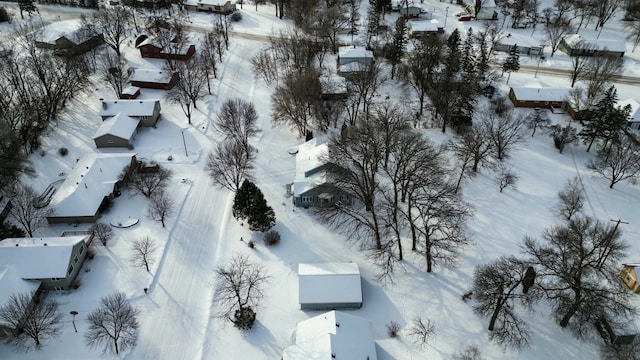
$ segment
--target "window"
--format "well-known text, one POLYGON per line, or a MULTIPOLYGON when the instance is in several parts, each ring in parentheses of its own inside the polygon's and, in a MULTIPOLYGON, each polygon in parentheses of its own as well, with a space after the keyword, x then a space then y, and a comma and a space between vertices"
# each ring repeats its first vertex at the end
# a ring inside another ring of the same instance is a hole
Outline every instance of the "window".
POLYGON ((50 280, 54 281, 58 281, 61 279, 59 278, 53 278, 50 280))
POLYGON ((65 289, 62 287, 55 287, 55 290, 59 290, 60 291, 65 289))
POLYGON ((83 244, 79 250, 79 254, 82 254, 84 252, 85 248, 85 247, 83 244))
POLYGON ((312 201, 312 197, 307 196, 303 196, 302 198, 301 196, 301 201, 304 202, 310 202, 312 201))
POLYGON ((74 263, 77 263, 79 259, 78 256, 75 256, 74 259, 74 263))
POLYGON ((108 142, 107 140, 108 144, 114 144, 114 140, 108 140, 108 142))
POLYGON ((73 265, 70 265, 68 271, 68 275, 69 275, 73 272, 74 268, 73 265))

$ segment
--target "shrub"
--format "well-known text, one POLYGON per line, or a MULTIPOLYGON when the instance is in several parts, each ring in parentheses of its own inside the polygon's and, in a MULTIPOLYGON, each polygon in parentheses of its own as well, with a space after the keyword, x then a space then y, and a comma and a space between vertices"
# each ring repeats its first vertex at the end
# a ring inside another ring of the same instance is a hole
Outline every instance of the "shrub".
POLYGON ((274 230, 269 230, 271 231, 266 232, 263 239, 265 245, 268 246, 272 246, 278 244, 281 238, 280 233, 274 230))
POLYGON ((113 230, 111 226, 105 223, 95 223, 88 229, 93 235, 95 239, 100 241, 105 246, 107 242, 113 235, 113 230))
POLYGON ((248 247, 252 249, 255 248, 255 244, 256 245, 254 240, 249 240, 247 243, 248 247))
POLYGON ((242 15, 241 13, 236 11, 237 12, 232 13, 231 16, 231 21, 234 22, 240 22, 238 21, 242 20, 242 15))
POLYGON ((386 325, 387 331, 387 333, 389 337, 394 338, 398 336, 399 334, 400 329, 400 325, 396 322, 395 321, 391 321, 386 325))
POLYGON ((256 318, 256 314, 251 307, 243 307, 240 309, 235 311, 233 323, 234 323, 234 326, 242 330, 250 330, 254 323, 256 318))
POLYGON ((59 155, 64 156, 66 156, 69 152, 67 148, 63 147, 61 148, 59 148, 58 151, 59 155))
POLYGON ((95 254, 92 250, 88 250, 87 254, 87 258, 90 260, 92 260, 94 258, 95 254))

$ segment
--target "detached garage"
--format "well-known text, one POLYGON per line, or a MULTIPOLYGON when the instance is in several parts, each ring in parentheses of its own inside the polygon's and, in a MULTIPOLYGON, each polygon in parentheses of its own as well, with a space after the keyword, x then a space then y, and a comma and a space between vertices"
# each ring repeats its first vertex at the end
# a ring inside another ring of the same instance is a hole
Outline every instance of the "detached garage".
POLYGON ((318 310, 351 309, 360 308, 363 302, 360 271, 358 265, 352 262, 346 263, 329 263, 299 264, 298 270, 299 284, 299 303, 302 310, 318 310))

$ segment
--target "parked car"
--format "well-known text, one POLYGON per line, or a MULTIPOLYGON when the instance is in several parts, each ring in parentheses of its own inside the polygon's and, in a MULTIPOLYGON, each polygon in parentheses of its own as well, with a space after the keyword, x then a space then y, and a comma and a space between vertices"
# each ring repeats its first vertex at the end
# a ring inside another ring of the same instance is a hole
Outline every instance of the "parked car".
POLYGON ((475 17, 471 15, 467 14, 468 15, 465 15, 458 17, 458 21, 471 21, 475 19, 475 17))

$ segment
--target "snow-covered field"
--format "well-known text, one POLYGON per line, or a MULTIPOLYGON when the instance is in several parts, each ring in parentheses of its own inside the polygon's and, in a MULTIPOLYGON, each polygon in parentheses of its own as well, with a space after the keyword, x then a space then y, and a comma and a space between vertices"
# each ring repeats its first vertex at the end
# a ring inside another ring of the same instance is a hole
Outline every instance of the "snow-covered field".
MULTIPOLYGON (((469 344, 478 344, 487 359, 598 359, 596 345, 576 340, 568 331, 564 331, 550 318, 548 305, 540 303, 532 314, 524 315, 532 326, 533 347, 520 352, 504 351, 487 340, 486 322, 472 313, 471 304, 461 301, 460 296, 470 288, 474 267, 505 254, 518 254, 524 235, 538 236, 556 220, 551 209, 559 191, 569 179, 579 174, 585 186, 588 198, 586 213, 602 220, 621 219, 630 223, 623 226, 625 240, 631 245, 629 261, 640 261, 640 224, 634 219, 640 212, 640 187, 622 182, 610 191, 606 180, 594 176, 584 165, 593 155, 580 144, 559 154, 549 137, 541 134, 527 142, 509 161, 520 178, 516 188, 499 192, 491 172, 484 170, 465 185, 464 195, 475 211, 468 227, 475 243, 464 251, 459 266, 426 274, 422 258, 409 254, 393 285, 376 282, 376 270, 359 250, 339 234, 314 220, 307 211, 293 207, 284 187, 295 174, 295 158, 286 151, 302 142, 289 129, 271 124, 270 96, 274 89, 252 75, 249 61, 266 43, 234 36, 221 66, 219 79, 212 82, 213 94, 199 102, 190 126, 179 107, 162 101, 162 117, 156 128, 143 128, 134 140, 137 157, 156 161, 175 172, 169 189, 178 209, 165 228, 144 216, 148 199, 125 192, 103 217, 102 222, 131 217, 140 219, 139 225, 117 230, 107 246, 94 245, 95 258, 85 263, 79 290, 48 294, 59 302, 65 315, 75 309, 78 332, 73 331, 71 315, 66 316, 62 336, 44 345, 43 350, 22 354, 0 345, 0 359, 188 359, 279 359, 285 347, 292 344, 296 323, 320 313, 298 309, 296 266, 299 262, 357 261, 363 274, 364 307, 350 312, 371 321, 379 359, 449 359, 453 353, 469 344), (262 132, 252 143, 259 149, 256 171, 257 182, 277 216, 276 230, 283 236, 280 245, 266 248, 259 234, 253 233, 231 217, 232 192, 215 188, 204 169, 208 151, 221 140, 211 125, 219 104, 236 96, 254 103, 262 132), (234 254, 247 254, 253 262, 264 264, 271 278, 255 327, 246 334, 213 316, 214 268, 224 264, 234 254), (125 292, 134 305, 141 309, 139 338, 136 348, 118 356, 87 348, 82 337, 87 328, 86 315, 98 306, 101 297, 117 290, 125 292), (420 314, 435 322, 436 336, 425 349, 415 348, 408 337, 388 338, 385 325, 394 320, 404 327, 420 314), (129 264, 130 243, 148 235, 159 245, 150 274, 129 264), (258 247, 251 249, 245 245, 248 239, 255 239, 258 247)), ((71 101, 43 142, 44 155, 36 154, 30 159, 38 177, 25 179, 40 191, 68 171, 79 157, 97 151, 91 138, 101 121, 98 112, 101 98, 112 99, 114 94, 94 77, 94 85, 71 101), (70 155, 60 157, 58 148, 67 146, 70 155)), ((242 21, 234 25, 234 32, 268 36, 271 32, 291 25, 276 18, 273 6, 244 6, 242 21)), ((569 86, 569 78, 523 72, 511 75, 510 85, 569 86)), ((126 43, 123 54, 133 67, 163 66, 159 60, 142 59, 136 49, 126 43)), ((561 52, 546 60, 540 67, 566 68, 571 61, 561 52)), ((424 4, 440 13, 457 14, 457 5, 429 0, 424 4)), ((600 38, 620 38, 621 23, 616 18, 606 25, 600 38)), ((638 55, 628 52, 625 58, 629 75, 639 74, 638 55)), ((206 28, 211 22, 211 14, 191 14, 193 26, 206 28)), ((69 225, 54 225, 39 231, 38 236, 53 236, 69 229, 69 225)), ((618 85, 620 100, 639 95, 635 86, 618 85)), ((476 23, 460 23, 451 15, 446 30, 480 25, 476 23)), ((164 91, 143 89, 142 99, 162 99, 164 91)), ((438 129, 423 130, 437 143, 452 135, 442 135, 438 129)), ((389 83, 392 98, 401 99, 409 96, 389 83)), ((556 124, 570 121, 567 115, 551 115, 556 124)), ((55 11, 49 15, 43 6, 42 17, 55 20, 55 11)), ((536 60, 523 57, 521 62, 535 64, 536 60)), ((509 88, 503 84, 499 90, 504 94, 509 88)), ((592 26, 582 34, 595 33, 592 26)), ((533 35, 542 38, 542 30, 533 35)))

